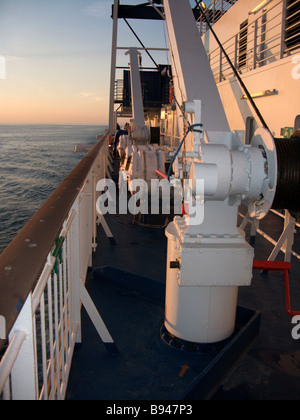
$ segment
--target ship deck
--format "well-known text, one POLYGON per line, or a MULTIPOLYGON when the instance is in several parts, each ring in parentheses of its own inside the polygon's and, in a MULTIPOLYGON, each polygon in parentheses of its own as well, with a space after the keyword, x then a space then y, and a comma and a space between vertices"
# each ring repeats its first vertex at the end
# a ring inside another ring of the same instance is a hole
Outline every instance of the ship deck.
MULTIPOLYGON (((86 312, 82 308, 82 345, 74 352, 67 395, 68 400, 187 400, 201 399, 232 400, 298 400, 300 396, 300 356, 299 341, 293 339, 291 318, 286 312, 283 272, 270 272, 263 274, 258 271, 253 271, 253 281, 251 287, 240 288, 236 332, 230 341, 216 346, 203 347, 194 351, 181 350, 165 343, 161 338, 161 329, 163 325, 167 242, 163 228, 151 227, 149 219, 142 225, 128 216, 108 215, 106 220, 114 236, 115 243, 110 242, 100 225, 98 235, 98 248, 93 257, 93 266, 87 277, 87 288, 118 348, 120 354, 112 355, 107 352, 86 312)), ((293 259, 290 280, 292 309, 300 310, 299 262, 293 259)), ((261 224, 262 229, 272 230, 274 238, 279 238, 282 231, 282 223, 277 216, 270 214, 261 224)), ((255 248, 256 259, 265 260, 273 248, 261 237, 257 237, 255 248)), ((294 250, 300 249, 300 237, 296 234, 294 250)))

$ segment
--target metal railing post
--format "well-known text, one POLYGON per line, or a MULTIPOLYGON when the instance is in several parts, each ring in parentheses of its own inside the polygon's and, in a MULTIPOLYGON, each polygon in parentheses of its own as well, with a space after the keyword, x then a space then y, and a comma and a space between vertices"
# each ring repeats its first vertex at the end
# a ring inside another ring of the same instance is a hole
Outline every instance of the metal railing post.
POLYGON ((285 210, 284 229, 284 231, 287 231, 287 236, 283 246, 285 250, 285 259, 286 263, 291 261, 292 253, 292 249, 294 241, 295 228, 296 224, 296 220, 292 216, 288 210, 285 210))
POLYGON ((222 50, 220 49, 219 65, 219 82, 222 82, 222 50))
POLYGON ((12 398, 15 400, 36 400, 38 397, 38 377, 37 366, 35 332, 35 324, 32 311, 32 295, 30 293, 13 328, 9 335, 9 340, 12 340, 15 334, 21 331, 26 333, 26 337, 21 347, 11 372, 11 380, 12 398))
POLYGON ((96 162, 93 169, 92 170, 92 225, 93 223, 92 228, 93 229, 92 234, 92 247, 94 252, 96 251, 97 245, 97 224, 96 203, 96 199, 97 201, 96 192, 96 186, 98 175, 97 166, 98 164, 96 160, 96 162))
POLYGON ((253 69, 256 69, 257 65, 257 43, 258 25, 258 20, 256 19, 254 23, 254 39, 253 56, 253 69))
POLYGON ((80 277, 80 240, 79 235, 80 231, 79 220, 79 198, 78 196, 73 206, 76 213, 70 230, 69 253, 69 263, 72 270, 71 283, 71 293, 72 310, 71 317, 74 328, 72 329, 76 332, 75 343, 80 344, 82 338, 81 334, 80 291, 79 287, 80 277))
POLYGON ((235 37, 235 45, 234 60, 234 66, 237 70, 238 68, 238 34, 236 34, 235 37))
POLYGON ((300 227, 296 222, 296 221, 291 215, 288 210, 285 210, 285 216, 275 210, 270 210, 275 214, 284 219, 284 225, 282 233, 279 239, 276 241, 272 238, 266 233, 262 231, 259 227, 259 222, 251 219, 248 213, 245 216, 241 213, 238 214, 243 218, 240 228, 244 231, 248 223, 251 223, 251 237, 250 244, 254 247, 256 232, 260 235, 274 246, 272 251, 268 258, 268 261, 275 261, 280 251, 284 253, 284 262, 291 262, 291 257, 293 256, 299 260, 300 260, 300 255, 296 253, 293 249, 295 233, 296 233, 296 227, 300 227))
POLYGON ((215 23, 215 19, 216 5, 216 0, 213 0, 213 25, 215 23))
POLYGON ((118 0, 114 0, 113 26, 112 43, 111 67, 110 92, 109 118, 109 129, 111 135, 115 131, 116 127, 114 127, 114 108, 115 78, 116 74, 117 46, 117 41, 118 19, 118 12, 119 2, 118 0))
POLYGON ((287 0, 283 0, 282 7, 282 17, 281 32, 280 51, 280 58, 281 60, 284 56, 285 51, 286 47, 285 41, 286 29, 286 25, 287 7, 287 0))

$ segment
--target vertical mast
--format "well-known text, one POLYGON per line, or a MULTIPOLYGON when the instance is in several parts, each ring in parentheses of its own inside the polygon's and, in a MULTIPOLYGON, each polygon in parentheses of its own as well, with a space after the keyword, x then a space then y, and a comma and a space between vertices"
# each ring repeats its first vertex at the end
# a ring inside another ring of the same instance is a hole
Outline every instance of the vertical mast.
POLYGON ((132 137, 135 141, 135 144, 144 145, 148 143, 149 139, 149 132, 145 124, 144 106, 143 101, 141 81, 138 58, 140 53, 138 52, 137 48, 130 48, 126 55, 129 55, 130 59, 131 88, 131 97, 133 117, 134 124, 133 126, 132 137))
POLYGON ((111 64, 111 68, 110 91, 110 97, 109 120, 109 128, 111 134, 116 129, 113 125, 114 117, 114 99, 115 85, 116 65, 117 43, 118 20, 118 12, 119 0, 114 0, 113 26, 112 45, 111 64))

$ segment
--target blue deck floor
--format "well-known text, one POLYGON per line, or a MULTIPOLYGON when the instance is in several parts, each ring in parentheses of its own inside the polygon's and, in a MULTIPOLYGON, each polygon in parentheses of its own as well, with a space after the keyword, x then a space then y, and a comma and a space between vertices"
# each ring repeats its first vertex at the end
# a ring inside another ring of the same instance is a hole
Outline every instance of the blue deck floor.
MULTIPOLYGON (((166 266, 167 243, 163 228, 151 228, 132 223, 132 219, 126 216, 108 216, 106 220, 114 236, 116 242, 113 246, 106 237, 101 227, 99 227, 99 246, 93 260, 93 271, 88 275, 87 287, 99 310, 120 351, 120 355, 113 357, 108 354, 84 310, 82 316, 82 346, 75 353, 70 376, 67 398, 73 400, 85 399, 112 400, 168 400, 181 399, 204 367, 200 366, 197 354, 186 356, 164 346, 160 338, 160 329, 163 324, 164 310, 163 300, 166 266), (131 347, 132 337, 138 337, 140 343, 131 347), (182 377, 182 367, 187 365, 189 367, 182 377), (156 357, 158 351, 160 356, 156 357)), ((286 312, 283 274, 279 272, 271 272, 264 274, 254 270, 252 286, 239 289, 239 307, 252 309, 261 313, 261 321, 259 335, 249 349, 235 360, 228 374, 209 397, 218 400, 240 399, 245 400, 298 400, 300 396, 300 340, 293 339, 291 318, 286 312)), ((293 258, 290 276, 292 309, 300 311, 300 262, 293 258)), ((282 230, 282 221, 271 213, 261 224, 262 229, 273 233, 274 239, 278 238, 282 230)), ((255 248, 256 259, 265 260, 273 248, 262 237, 257 237, 255 248)), ((300 249, 300 236, 296 233, 295 251, 300 249)), ((210 363, 211 352, 207 357, 206 364, 210 363)), ((208 396, 199 392, 200 398, 208 396)))

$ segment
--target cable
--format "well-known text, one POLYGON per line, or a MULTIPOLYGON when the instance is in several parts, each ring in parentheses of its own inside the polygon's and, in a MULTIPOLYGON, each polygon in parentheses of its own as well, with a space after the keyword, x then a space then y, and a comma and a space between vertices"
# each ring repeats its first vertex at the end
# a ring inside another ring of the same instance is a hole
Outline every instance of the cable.
POLYGON ((256 114, 264 128, 265 128, 270 132, 271 136, 272 134, 267 124, 261 114, 249 92, 240 76, 229 57, 219 39, 213 29, 202 8, 201 2, 199 2, 195 0, 197 7, 199 7, 201 14, 213 35, 215 39, 223 53, 239 82, 247 97, 255 111, 256 114))
POLYGON ((170 178, 173 165, 183 145, 188 134, 193 131, 194 132, 202 133, 204 131, 200 130, 197 130, 194 128, 199 127, 203 127, 203 124, 195 124, 193 125, 189 124, 188 128, 177 150, 170 165, 168 173, 168 180, 170 183, 170 178))
POLYGON ((128 26, 141 45, 145 50, 145 51, 148 55, 158 70, 160 69, 159 65, 157 64, 145 46, 134 30, 126 19, 127 18, 123 18, 125 22, 128 26))

